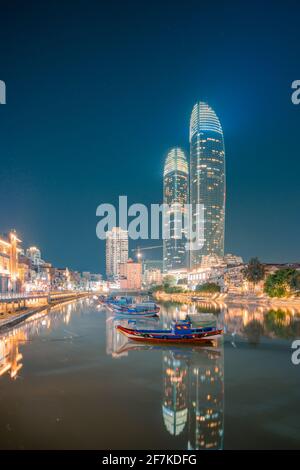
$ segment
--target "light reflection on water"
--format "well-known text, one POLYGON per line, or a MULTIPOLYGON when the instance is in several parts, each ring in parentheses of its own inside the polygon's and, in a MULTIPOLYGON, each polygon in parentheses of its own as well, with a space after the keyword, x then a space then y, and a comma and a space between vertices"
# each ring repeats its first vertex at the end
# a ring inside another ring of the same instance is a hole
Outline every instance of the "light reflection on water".
MULTIPOLYGON (((114 440, 110 443, 110 429, 104 430, 97 444, 92 445, 96 429, 92 426, 78 442, 64 431, 58 432, 59 441, 52 440, 40 442, 38 433, 50 434, 45 420, 33 433, 31 439, 25 439, 17 425, 12 441, 7 441, 3 428, 8 424, 0 421, 0 435, 3 447, 48 448, 68 447, 97 448, 148 448, 153 439, 153 448, 223 449, 227 431, 224 427, 225 401, 224 344, 240 348, 239 344, 257 345, 266 342, 285 341, 300 335, 299 312, 281 309, 268 311, 256 306, 229 306, 215 303, 186 305, 162 304, 160 319, 131 322, 131 326, 156 327, 168 327, 173 319, 183 319, 189 314, 194 324, 213 321, 225 330, 225 341, 221 340, 210 346, 172 346, 146 345, 130 342, 114 328, 118 324, 127 324, 127 320, 114 317, 111 313, 97 309, 94 301, 81 300, 54 309, 49 313, 40 313, 0 337, 0 398, 2 386, 13 407, 16 389, 10 387, 8 381, 2 382, 5 377, 15 380, 20 377, 19 387, 23 388, 23 382, 30 386, 31 376, 43 371, 36 371, 37 354, 41 347, 38 342, 47 344, 47 367, 52 367, 52 362, 66 360, 66 369, 62 369, 63 386, 68 390, 68 376, 73 362, 88 370, 85 374, 85 381, 96 381, 98 362, 102 364, 102 373, 107 375, 107 386, 103 393, 113 396, 116 391, 113 385, 116 372, 122 374, 128 369, 128 383, 124 384, 127 392, 135 396, 137 379, 157 385, 161 391, 160 398, 145 385, 145 395, 152 414, 160 413, 160 421, 148 426, 147 433, 143 428, 142 414, 144 410, 138 402, 128 404, 124 397, 124 406, 132 407, 137 416, 134 430, 124 416, 123 423, 128 432, 138 432, 142 435, 135 441, 120 435, 112 417, 111 424, 114 440), (58 352, 52 345, 61 340, 58 352), (74 349, 66 346, 69 341, 74 349), (148 436, 143 439, 143 432, 148 436)), ((92 389, 88 388, 76 403, 78 414, 84 413, 87 420, 94 414, 99 414, 99 422, 105 406, 111 407, 112 416, 117 403, 112 397, 108 404, 99 398, 98 410, 89 405, 89 396, 93 395, 92 389)), ((75 382, 82 380, 81 373, 75 369, 73 373, 75 382)), ((48 378, 48 385, 56 382, 54 371, 48 378)), ((51 418, 50 411, 43 410, 47 418, 51 418)), ((17 410, 13 420, 18 423, 17 410)), ((0 407, 6 406, 1 400, 0 407)), ((122 382, 117 386, 122 388, 122 382)))

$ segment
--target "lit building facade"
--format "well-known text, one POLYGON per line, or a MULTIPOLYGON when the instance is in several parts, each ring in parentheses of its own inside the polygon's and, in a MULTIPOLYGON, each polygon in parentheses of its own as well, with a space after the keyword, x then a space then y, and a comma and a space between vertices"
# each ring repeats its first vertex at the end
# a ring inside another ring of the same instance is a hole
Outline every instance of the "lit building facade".
POLYGON ((106 231, 106 274, 109 279, 115 278, 119 277, 120 273, 120 263, 126 263, 128 259, 128 232, 124 230, 119 227, 113 227, 111 231, 106 231))
POLYGON ((41 253, 40 249, 34 246, 30 247, 26 250, 26 256, 31 260, 33 265, 36 266, 40 266, 42 263, 43 265, 43 260, 41 258, 41 253))
POLYGON ((17 236, 15 232, 11 231, 7 236, 0 237, 0 292, 16 291, 20 291, 20 284, 18 268, 18 256, 19 248, 18 248, 20 241, 17 236))
POLYGON ((145 269, 143 276, 143 280, 144 284, 148 287, 152 285, 158 285, 162 284, 162 280, 163 278, 162 273, 160 269, 147 269, 146 271, 145 269))
POLYGON ((184 205, 188 203, 188 165, 186 157, 182 149, 178 148, 172 148, 168 153, 165 163, 164 170, 163 193, 163 203, 173 207, 164 214, 164 229, 170 235, 168 239, 164 239, 163 246, 163 266, 165 272, 186 268, 188 263, 187 252, 185 247, 187 240, 183 221, 184 211, 184 205), (177 233, 176 226, 181 228, 180 233, 177 233))
POLYGON ((120 263, 119 267, 120 285, 120 289, 133 290, 137 290, 141 289, 142 283, 142 264, 137 262, 133 262, 130 258, 126 263, 120 263))
POLYGON ((192 205, 192 222, 193 230, 196 230, 196 221, 199 216, 199 205, 204 205, 204 235, 199 237, 203 244, 201 248, 190 251, 190 267, 193 268, 200 265, 203 255, 208 255, 215 254, 219 256, 224 256, 225 200, 225 154, 223 134, 222 128, 219 120, 213 109, 207 104, 203 102, 199 102, 194 105, 191 116, 190 123, 190 202, 192 205))

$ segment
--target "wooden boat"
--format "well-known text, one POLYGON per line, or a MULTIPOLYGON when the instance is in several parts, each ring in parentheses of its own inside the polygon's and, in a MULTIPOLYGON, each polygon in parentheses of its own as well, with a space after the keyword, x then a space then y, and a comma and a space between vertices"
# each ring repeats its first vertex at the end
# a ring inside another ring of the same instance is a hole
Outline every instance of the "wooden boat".
POLYGON ((145 302, 140 304, 126 305, 122 304, 114 303, 107 304, 107 306, 111 311, 117 315, 131 316, 134 317, 152 317, 157 315, 160 309, 155 303, 151 302, 145 302))
POLYGON ((99 302, 103 304, 123 305, 125 306, 132 305, 133 301, 132 297, 120 296, 122 297, 110 296, 104 296, 102 294, 99 298, 99 302))
POLYGON ((198 328, 192 328, 191 321, 179 321, 173 323, 171 329, 154 330, 136 329, 127 328, 117 324, 116 328, 119 332, 128 337, 130 340, 154 343, 160 342, 169 343, 208 343, 221 337, 224 331, 213 326, 205 326, 198 328))
POLYGON ((113 305, 109 305, 108 307, 114 314, 119 316, 134 317, 134 318, 139 317, 156 317, 158 316, 159 308, 147 309, 143 310, 141 309, 137 309, 134 307, 130 307, 126 308, 122 307, 117 307, 113 305))

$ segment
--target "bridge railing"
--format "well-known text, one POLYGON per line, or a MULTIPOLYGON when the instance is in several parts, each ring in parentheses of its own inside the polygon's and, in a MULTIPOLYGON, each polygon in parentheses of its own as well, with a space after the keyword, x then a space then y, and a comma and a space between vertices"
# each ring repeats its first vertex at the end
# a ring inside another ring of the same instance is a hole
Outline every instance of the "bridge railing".
POLYGON ((59 291, 47 292, 43 292, 37 291, 39 292, 21 293, 0 293, 0 301, 10 301, 17 300, 15 301, 21 300, 43 298, 47 298, 49 297, 54 299, 56 298, 67 297, 71 295, 78 294, 83 294, 86 292, 74 291, 59 291))

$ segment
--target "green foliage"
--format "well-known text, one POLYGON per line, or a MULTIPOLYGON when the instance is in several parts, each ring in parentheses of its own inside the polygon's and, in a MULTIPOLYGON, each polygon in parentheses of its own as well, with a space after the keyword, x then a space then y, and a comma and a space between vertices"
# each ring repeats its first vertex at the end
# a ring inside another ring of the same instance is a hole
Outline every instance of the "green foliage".
POLYGON ((164 289, 163 285, 153 285, 149 288, 149 292, 152 292, 163 291, 164 289))
POLYGON ((281 269, 272 274, 267 277, 264 287, 264 292, 268 294, 271 297, 283 297, 287 296, 292 293, 295 287, 299 281, 299 274, 296 270, 288 268, 284 268, 286 269, 281 269))
POLYGON ((178 286, 167 286, 165 287, 164 288, 164 292, 167 293, 172 294, 176 293, 180 293, 184 292, 184 289, 182 287, 178 286))
POLYGON ((160 291, 163 292, 170 294, 177 293, 181 293, 185 291, 183 287, 174 285, 174 286, 166 284, 162 284, 164 285, 160 285, 150 286, 152 287, 148 290, 153 293, 154 292, 160 291))
POLYGON ((186 278, 182 278, 184 279, 179 279, 177 284, 180 285, 187 285, 188 283, 188 279, 186 278))
POLYGON ((176 278, 174 276, 170 275, 166 275, 163 279, 163 284, 164 288, 169 287, 175 286, 176 284, 176 278))
POLYGON ((219 285, 215 283, 209 283, 208 281, 208 283, 197 285, 195 291, 196 292, 215 293, 220 292, 221 289, 219 285))
POLYGON ((300 273, 299 271, 295 271, 291 278, 290 285, 292 291, 296 292, 300 292, 300 273))
POLYGON ((257 257, 250 259, 248 264, 246 268, 244 268, 243 273, 244 276, 246 280, 254 284, 256 284, 264 279, 265 274, 265 270, 263 265, 262 265, 257 257))

